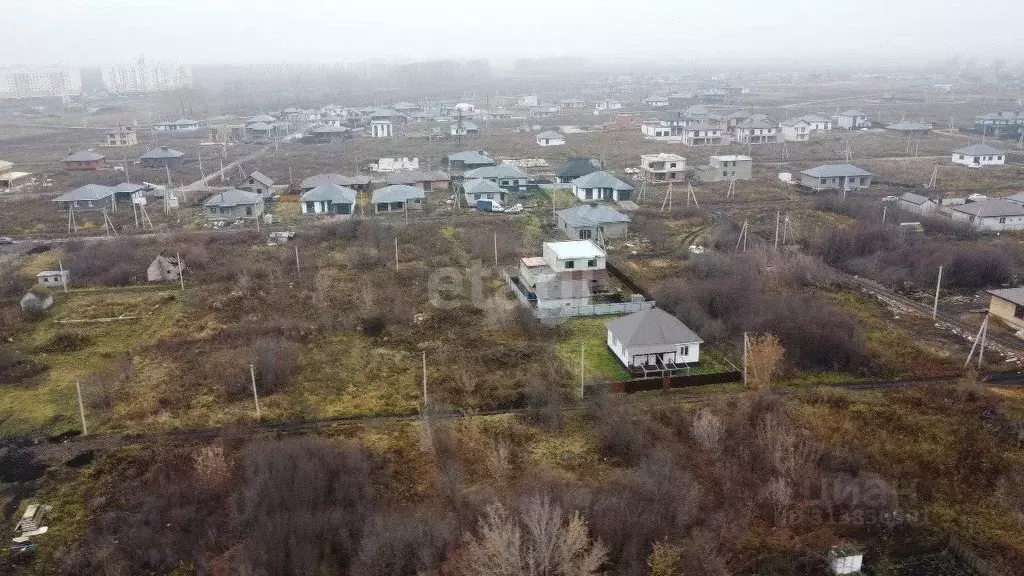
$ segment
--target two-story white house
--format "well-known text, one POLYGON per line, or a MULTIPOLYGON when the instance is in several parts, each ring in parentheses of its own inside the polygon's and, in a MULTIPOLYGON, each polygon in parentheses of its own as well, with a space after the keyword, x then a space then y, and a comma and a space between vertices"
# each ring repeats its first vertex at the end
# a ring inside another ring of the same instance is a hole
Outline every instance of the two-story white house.
POLYGON ((722 127, 704 122, 698 122, 688 125, 683 131, 683 144, 690 146, 719 146, 727 143, 724 136, 722 127))
POLYGON ((541 309, 571 308, 589 304, 593 295, 605 291, 607 278, 606 253, 591 240, 575 240, 558 242, 544 242, 543 247, 543 256, 522 258, 519 265, 517 286, 541 309))
POLYGON ((790 118, 780 121, 780 129, 782 134, 783 140, 788 142, 795 141, 805 141, 809 140, 810 135, 813 131, 809 122, 801 118, 790 118))
POLYGON ((856 129, 869 128, 871 125, 867 114, 857 110, 851 109, 832 116, 836 127, 842 129, 847 129, 851 130, 856 129))
POLYGON ((775 143, 779 142, 779 125, 767 116, 762 114, 755 114, 749 118, 739 121, 733 130, 735 142, 745 144, 752 144, 775 143))
POLYGON ((666 153, 658 153, 656 154, 642 154, 640 169, 642 177, 647 181, 652 183, 667 182, 680 182, 685 180, 686 162, 685 157, 676 154, 666 153))

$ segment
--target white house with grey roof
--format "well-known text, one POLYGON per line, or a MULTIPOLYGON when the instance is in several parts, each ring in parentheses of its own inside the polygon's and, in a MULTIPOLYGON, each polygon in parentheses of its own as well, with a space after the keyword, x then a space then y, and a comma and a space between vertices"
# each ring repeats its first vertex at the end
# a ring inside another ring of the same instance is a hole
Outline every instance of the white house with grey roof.
POLYGON ((365 190, 370 182, 370 177, 358 175, 351 177, 335 173, 327 173, 325 174, 319 174, 306 178, 301 182, 299 187, 301 191, 306 192, 324 184, 335 184, 339 186, 347 187, 359 191, 365 190))
POLYGON ((867 114, 855 109, 850 109, 832 116, 836 127, 842 129, 856 129, 869 128, 871 124, 867 114))
POLYGON ((780 130, 783 140, 788 142, 795 141, 808 141, 813 130, 809 122, 802 118, 789 118, 780 121, 780 130))
POLYGON ((629 217, 617 211, 606 205, 595 203, 591 203, 560 210, 556 212, 559 229, 571 240, 594 240, 600 243, 610 239, 625 237, 628 229, 629 217))
POLYGON ((667 312, 656 307, 653 307, 606 322, 608 347, 620 362, 632 372, 644 374, 664 373, 684 369, 699 362, 702 339, 682 322, 667 312))
POLYGON ((496 161, 485 150, 468 150, 451 154, 445 157, 442 161, 446 169, 452 172, 470 170, 482 167, 495 165, 496 161))
POLYGON ((113 211, 115 205, 115 191, 113 187, 95 184, 87 184, 54 198, 53 201, 59 203, 66 208, 77 210, 101 210, 109 206, 113 211))
POLYGON ((355 190, 335 184, 327 183, 314 188, 304 193, 300 197, 301 214, 316 215, 320 214, 341 215, 349 215, 353 214, 358 194, 355 190))
POLYGON ((423 188, 402 184, 394 184, 373 191, 371 201, 374 206, 375 213, 380 213, 411 210, 420 210, 424 209, 425 195, 423 188))
POLYGON ((801 172, 800 185, 815 191, 834 189, 842 191, 850 191, 868 188, 871 183, 872 173, 850 164, 841 164, 837 165, 824 165, 809 169, 801 172))
POLYGON ((497 200, 504 203, 508 191, 492 181, 480 178, 464 181, 462 185, 462 190, 466 204, 471 207, 475 207, 478 200, 497 200))
POLYGON ((528 182, 528 175, 518 167, 507 163, 504 163, 492 166, 486 166, 467 171, 462 175, 466 180, 477 179, 483 179, 492 181, 499 186, 508 190, 515 191, 524 190, 528 182))
POLYGON ((1016 231, 1024 230, 1024 205, 1002 198, 997 199, 988 199, 945 207, 946 211, 954 221, 965 223, 980 231, 987 232, 1016 231))
POLYGON ((939 208, 940 204, 925 196, 911 192, 906 192, 897 198, 897 206, 904 211, 922 215, 936 212, 939 208))
POLYGON ((536 141, 538 145, 543 147, 552 146, 558 146, 565 145, 566 141, 564 135, 555 131, 545 131, 540 133, 536 137, 536 141))
POLYGON ((572 192, 578 199, 586 201, 595 200, 618 201, 626 201, 631 200, 634 188, 611 174, 602 170, 585 175, 572 181, 572 192))
POLYGON ((987 144, 977 144, 953 150, 951 159, 952 163, 972 167, 980 167, 998 165, 1005 165, 1006 152, 996 148, 987 144))
POLYGON ((235 189, 231 189, 211 196, 203 203, 205 213, 208 219, 215 220, 225 220, 250 219, 259 217, 264 212, 264 201, 262 196, 258 193, 235 189))
POLYGON ((180 164, 184 161, 185 153, 165 146, 161 146, 148 151, 140 157, 140 163, 143 168, 166 168, 164 167, 180 164))

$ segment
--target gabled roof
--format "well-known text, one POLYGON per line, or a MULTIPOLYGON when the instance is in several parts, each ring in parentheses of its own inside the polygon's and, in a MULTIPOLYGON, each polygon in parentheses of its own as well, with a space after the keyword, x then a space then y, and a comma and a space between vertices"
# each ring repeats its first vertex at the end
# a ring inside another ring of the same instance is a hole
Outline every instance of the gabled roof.
POLYGON ((847 164, 840 164, 836 165, 823 165, 800 172, 811 177, 824 178, 850 176, 871 176, 871 173, 853 165, 847 164))
POLYGON ((87 184, 53 199, 56 202, 91 201, 103 200, 110 197, 115 193, 114 188, 102 185, 94 184, 87 184))
POLYGON ((597 171, 577 178, 571 182, 573 186, 581 188, 609 188, 617 190, 634 190, 633 187, 605 171, 597 171))
POLYGON ((609 207, 602 204, 589 204, 569 208, 557 211, 557 215, 570 226, 575 228, 593 226, 610 223, 630 222, 629 217, 609 207))
POLYGON ((779 125, 790 127, 796 126, 798 124, 802 123, 810 125, 808 124, 812 123, 804 117, 800 117, 798 118, 788 118, 781 121, 779 125))
POLYGON ((556 140, 563 140, 566 138, 563 134, 553 131, 545 131, 535 136, 539 140, 543 139, 556 140))
POLYGON ((953 150, 953 154, 962 154, 966 156, 995 155, 1004 155, 1005 151, 993 147, 987 144, 976 144, 953 150))
POLYGON ((502 194, 506 191, 492 181, 479 178, 467 181, 463 185, 464 194, 502 194))
POLYGON ((343 133, 348 132, 349 128, 341 126, 324 125, 320 125, 313 128, 311 131, 316 134, 322 134, 343 133))
POLYGON ((485 151, 481 150, 469 150, 451 154, 446 157, 449 162, 461 162, 466 165, 491 165, 495 164, 495 160, 485 151))
POLYGON ((335 184, 341 186, 346 186, 367 185, 370 181, 369 177, 361 176, 349 177, 339 174, 331 173, 319 174, 304 179, 300 184, 300 188, 305 189, 311 189, 324 184, 335 184))
POLYGON ((598 171, 602 169, 601 162, 596 158, 571 157, 558 170, 556 174, 559 178, 566 179, 574 179, 598 171))
POLYGON ((900 200, 916 205, 922 205, 930 200, 929 198, 912 192, 907 192, 899 196, 900 200))
POLYGON ((836 115, 839 116, 847 116, 851 117, 856 116, 867 116, 867 114, 854 109, 850 109, 836 115))
POLYGON ((213 195, 204 202, 204 207, 229 207, 241 205, 254 205, 261 201, 262 197, 260 194, 236 189, 231 189, 224 192, 213 195))
POLYGON ((925 123, 912 121, 902 121, 902 122, 891 124, 885 127, 886 129, 900 131, 928 131, 932 130, 933 126, 925 123))
POLYGON ((184 152, 183 152, 164 146, 163 146, 150 150, 141 156, 142 159, 169 159, 180 158, 184 156, 184 152))
POLYGON ((333 203, 342 203, 355 204, 358 193, 350 188, 328 183, 316 187, 300 195, 300 202, 315 201, 329 201, 333 203))
POLYGON ((397 184, 384 187, 373 191, 371 200, 373 203, 396 202, 404 202, 414 199, 422 199, 426 197, 423 189, 407 185, 397 184))
POLYGON ((966 203, 967 204, 949 206, 949 209, 958 212, 981 218, 1004 217, 1011 217, 1024 216, 1024 205, 1006 199, 998 198, 966 203))
POLYGON ((67 162, 93 162, 107 158, 105 156, 91 151, 86 150, 74 153, 68 156, 64 161, 67 162))
POLYGON ((698 344, 704 342, 701 338, 683 323, 670 314, 658 308, 654 307, 612 320, 606 323, 606 327, 625 348, 666 345, 691 344, 698 344))
POLYGON ((737 127, 742 128, 750 128, 754 129, 761 128, 777 128, 778 124, 770 120, 767 116, 759 115, 755 116, 752 116, 737 123, 737 127))
POLYGON ((510 164, 503 163, 492 166, 486 166, 467 171, 463 176, 468 179, 479 178, 514 179, 525 179, 529 176, 519 168, 510 164))
POLYGON ((1024 287, 1017 287, 1019 288, 987 290, 987 292, 993 296, 1006 300, 1020 306, 1024 306, 1024 287))
POLYGON ((274 117, 266 114, 262 114, 249 118, 246 122, 246 124, 263 123, 272 123, 276 121, 274 117))
POLYGON ((273 186, 274 181, 265 175, 258 171, 255 171, 250 174, 250 178, 255 181, 268 187, 273 186))
POLYGON ((1024 192, 1019 192, 1009 196, 1005 198, 1008 200, 1020 204, 1024 204, 1024 192))
POLYGON ((123 182, 112 187, 115 193, 122 194, 132 194, 139 191, 145 190, 147 186, 143 184, 136 184, 129 182, 123 182))
POLYGON ((799 118, 809 123, 815 123, 830 122, 830 119, 814 114, 808 114, 799 118))

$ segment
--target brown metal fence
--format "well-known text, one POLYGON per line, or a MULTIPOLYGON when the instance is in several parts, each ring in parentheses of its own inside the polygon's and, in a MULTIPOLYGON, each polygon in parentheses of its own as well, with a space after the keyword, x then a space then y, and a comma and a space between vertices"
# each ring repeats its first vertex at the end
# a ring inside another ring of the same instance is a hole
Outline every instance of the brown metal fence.
POLYGON ((731 371, 710 374, 686 375, 668 377, 642 378, 623 381, 588 385, 584 389, 584 397, 588 397, 603 393, 633 393, 646 391, 663 390, 712 384, 742 382, 742 371, 731 371))

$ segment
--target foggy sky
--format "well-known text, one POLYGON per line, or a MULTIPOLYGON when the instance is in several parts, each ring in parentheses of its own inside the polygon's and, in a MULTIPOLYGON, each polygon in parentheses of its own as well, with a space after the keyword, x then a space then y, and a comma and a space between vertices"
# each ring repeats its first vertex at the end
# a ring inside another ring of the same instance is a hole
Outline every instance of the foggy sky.
POLYGON ((1024 40, 1018 25, 1024 18, 1023 0, 595 0, 394 0, 386 3, 360 0, 0 0, 0 65, 98 65, 129 61, 141 56, 198 64, 285 62, 350 62, 376 59, 495 58, 558 56, 637 58, 664 55, 683 61, 756 59, 780 62, 865 58, 893 63, 962 57, 1020 59, 1024 53, 1024 40))

